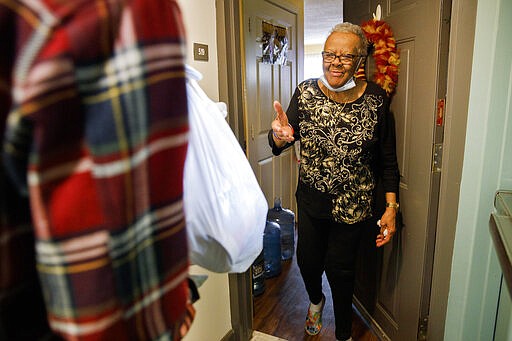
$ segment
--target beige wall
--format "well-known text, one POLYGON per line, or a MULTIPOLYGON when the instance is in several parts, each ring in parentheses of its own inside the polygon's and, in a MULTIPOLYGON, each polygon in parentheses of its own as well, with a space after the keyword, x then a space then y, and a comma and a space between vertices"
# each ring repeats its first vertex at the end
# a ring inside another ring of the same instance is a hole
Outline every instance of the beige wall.
POLYGON ((178 0, 182 11, 185 23, 187 38, 187 63, 202 73, 203 79, 199 83, 205 92, 214 100, 218 100, 219 96, 218 81, 217 49, 216 36, 216 17, 215 0, 178 0), (209 52, 209 61, 193 61, 193 43, 208 44, 209 52))
MULTIPOLYGON (((218 84, 218 69, 217 60, 215 0, 178 0, 183 14, 187 35, 187 63, 202 73, 203 77, 199 84, 212 100, 218 100, 219 95, 218 84), (209 61, 193 61, 193 46, 194 42, 209 45, 209 61)), ((220 340, 231 330, 231 320, 229 302, 229 292, 228 275, 212 273, 198 266, 191 266, 190 274, 205 274, 209 276, 205 283, 199 288, 200 300, 194 304, 197 313, 191 329, 184 339, 187 341, 220 340)))

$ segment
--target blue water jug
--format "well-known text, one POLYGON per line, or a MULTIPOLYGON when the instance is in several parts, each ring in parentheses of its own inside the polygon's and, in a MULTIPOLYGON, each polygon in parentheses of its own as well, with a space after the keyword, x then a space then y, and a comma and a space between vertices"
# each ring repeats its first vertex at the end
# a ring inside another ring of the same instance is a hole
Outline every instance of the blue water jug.
POLYGON ((267 221, 265 226, 263 240, 264 262, 264 274, 265 278, 269 278, 277 276, 281 273, 281 231, 278 223, 270 221, 267 221))
POLYGON ((291 210, 283 208, 282 207, 280 198, 276 198, 274 202, 274 207, 268 211, 266 220, 276 222, 279 224, 281 231, 281 260, 288 260, 292 258, 294 253, 295 237, 295 215, 291 210))

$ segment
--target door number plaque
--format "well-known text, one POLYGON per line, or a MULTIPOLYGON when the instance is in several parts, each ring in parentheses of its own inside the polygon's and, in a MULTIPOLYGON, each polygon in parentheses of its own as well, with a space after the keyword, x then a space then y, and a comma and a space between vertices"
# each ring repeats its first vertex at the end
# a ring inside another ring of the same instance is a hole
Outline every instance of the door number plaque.
POLYGON ((204 61, 208 61, 209 60, 208 53, 208 45, 204 44, 196 43, 193 44, 194 56, 194 60, 204 61))

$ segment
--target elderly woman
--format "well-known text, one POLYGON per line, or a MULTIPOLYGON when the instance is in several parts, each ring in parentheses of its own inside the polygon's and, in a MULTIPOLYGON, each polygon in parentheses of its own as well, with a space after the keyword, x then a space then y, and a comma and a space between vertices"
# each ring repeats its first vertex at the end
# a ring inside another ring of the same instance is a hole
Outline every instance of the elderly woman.
POLYGON ((269 132, 269 143, 274 154, 278 155, 297 140, 301 142, 299 179, 296 194, 298 209, 298 229, 297 260, 310 302, 306 318, 305 331, 312 336, 318 334, 322 327, 322 311, 326 300, 322 290, 322 275, 325 270, 332 293, 336 328, 335 332, 337 340, 351 340, 352 304, 357 249, 363 229, 376 228, 376 246, 380 247, 390 241, 395 231, 395 217, 399 206, 397 199, 399 176, 395 146, 395 135, 386 92, 374 83, 353 78, 367 51, 367 41, 361 27, 350 23, 340 23, 333 28, 324 45, 323 58, 323 75, 318 79, 304 80, 296 89, 285 114, 279 102, 273 102, 277 115, 269 132), (375 208, 376 195, 375 188, 377 181, 381 181, 385 194, 386 208, 382 215, 375 208), (376 227, 375 223, 380 217, 380 232, 376 227))

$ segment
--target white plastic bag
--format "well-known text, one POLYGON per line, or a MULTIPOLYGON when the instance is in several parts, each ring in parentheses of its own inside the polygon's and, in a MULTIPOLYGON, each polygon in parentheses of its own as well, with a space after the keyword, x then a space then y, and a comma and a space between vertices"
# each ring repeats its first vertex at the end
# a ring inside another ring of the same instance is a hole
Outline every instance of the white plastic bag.
POLYGON ((246 157, 224 117, 219 105, 208 98, 196 81, 201 77, 199 72, 187 66, 187 93, 189 109, 189 120, 190 128, 189 143, 184 172, 184 204, 191 262, 214 272, 245 272, 261 252, 267 211, 267 203, 246 157))

